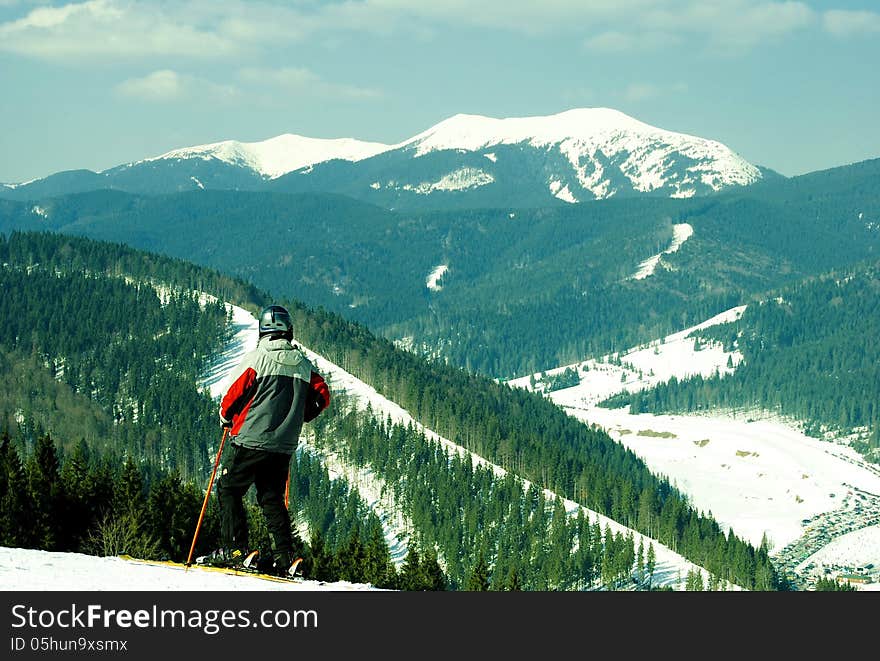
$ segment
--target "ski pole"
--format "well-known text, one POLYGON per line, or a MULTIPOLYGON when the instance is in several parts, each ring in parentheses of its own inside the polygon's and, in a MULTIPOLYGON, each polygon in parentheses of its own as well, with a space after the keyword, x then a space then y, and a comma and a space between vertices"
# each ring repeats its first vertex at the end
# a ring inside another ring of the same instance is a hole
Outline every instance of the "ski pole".
POLYGON ((197 524, 186 564, 187 569, 191 565, 191 562, 198 535, 204 516, 212 489, 215 477, 229 428, 224 428, 220 446, 217 453, 209 483, 205 496, 197 524))
POLYGON ((289 500, 290 478, 290 472, 288 472, 287 480, 286 484, 285 493, 285 508, 289 508, 289 500))

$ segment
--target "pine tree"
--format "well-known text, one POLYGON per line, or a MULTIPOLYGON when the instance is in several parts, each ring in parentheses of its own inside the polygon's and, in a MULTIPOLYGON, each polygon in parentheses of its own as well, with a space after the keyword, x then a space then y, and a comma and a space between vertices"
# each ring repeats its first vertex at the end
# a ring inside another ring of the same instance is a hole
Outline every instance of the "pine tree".
POLYGON ((422 589, 419 575, 420 571, 420 555, 415 546, 410 546, 399 574, 399 589, 405 591, 417 591, 422 589))
POLYGON ((0 545, 11 547, 31 547, 32 537, 32 523, 31 514, 33 507, 27 487, 26 475, 17 451, 13 446, 6 432, 0 440, 0 545))
POLYGON ((138 517, 142 516, 146 509, 144 480, 140 470, 132 458, 128 457, 115 484, 113 499, 113 510, 118 514, 129 512, 138 517))
POLYGON ((57 550, 59 541, 59 515, 62 510, 62 491, 59 468, 59 461, 54 442, 47 433, 38 438, 34 452, 27 465, 28 490, 33 503, 32 519, 32 542, 36 548, 47 550, 57 550))
POLYGON ((332 575, 332 557, 327 548, 325 538, 318 527, 313 527, 309 544, 308 566, 304 570, 305 575, 315 580, 321 580, 325 581, 335 579, 332 575))
POLYGON ((652 582, 656 564, 656 557, 653 542, 650 542, 648 548, 645 569, 647 577, 647 581, 649 589, 652 582))
POLYGON ((476 562, 468 578, 465 588, 468 591, 488 591, 490 587, 488 575, 488 565, 481 550, 476 562))
POLYGON ((353 529, 346 543, 337 554, 338 561, 337 565, 339 569, 338 574, 340 579, 355 583, 360 583, 365 581, 365 570, 364 563, 366 555, 357 529, 353 529))
POLYGON ((420 566, 421 582, 424 590, 433 591, 445 591, 447 588, 447 580, 439 564, 436 553, 431 549, 424 552, 420 566))
POLYGON ((61 482, 65 496, 64 509, 59 524, 59 549, 69 551, 78 549, 81 541, 93 525, 89 504, 91 495, 89 491, 90 482, 89 477, 89 451, 85 441, 81 440, 69 457, 65 461, 60 473, 61 482))
POLYGON ((645 566, 644 537, 640 537, 637 555, 637 579, 640 584, 644 581, 645 571, 645 566))
MULTIPOLYGON (((154 484, 150 491, 148 502, 146 533, 158 541, 160 549, 171 559, 186 560, 191 543, 195 525, 201 510, 201 501, 195 487, 189 483, 183 483, 178 473, 173 473, 164 477, 154 484)), ((206 539, 205 546, 209 543, 206 539)))
POLYGON ((364 580, 377 587, 387 588, 392 586, 396 577, 394 567, 391 561, 389 549, 384 537, 381 525, 371 527, 370 535, 364 550, 364 580))
POLYGON ((502 576, 498 574, 497 567, 493 574, 492 589, 502 591, 522 591, 522 585, 520 575, 520 570, 512 564, 508 566, 506 573, 502 576), (496 579, 498 584, 496 586, 496 579))

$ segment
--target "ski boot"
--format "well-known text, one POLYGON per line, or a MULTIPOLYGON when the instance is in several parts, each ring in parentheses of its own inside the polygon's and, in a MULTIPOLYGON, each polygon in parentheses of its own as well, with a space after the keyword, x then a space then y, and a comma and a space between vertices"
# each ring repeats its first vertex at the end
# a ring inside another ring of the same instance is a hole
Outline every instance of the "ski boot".
POLYGON ((255 550, 253 551, 248 551, 244 549, 228 549, 220 548, 204 556, 201 556, 196 559, 196 564, 221 567, 251 569, 254 567, 259 552, 255 550))

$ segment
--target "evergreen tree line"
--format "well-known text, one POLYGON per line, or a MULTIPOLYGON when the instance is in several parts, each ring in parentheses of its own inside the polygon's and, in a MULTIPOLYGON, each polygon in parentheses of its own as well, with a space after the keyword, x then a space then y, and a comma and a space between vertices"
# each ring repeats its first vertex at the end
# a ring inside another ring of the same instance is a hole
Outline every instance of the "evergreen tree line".
POLYGON ((65 235, 44 231, 13 231, 0 234, 0 263, 23 266, 40 266, 49 271, 100 274, 112 277, 129 278, 140 283, 161 283, 182 291, 209 291, 222 300, 237 300, 245 303, 258 301, 262 295, 253 285, 205 266, 196 265, 192 261, 135 250, 123 243, 90 239, 81 236, 65 235))
MULTIPOLYGON (((0 240, 0 251, 5 265, 0 271, 0 283, 5 293, 0 311, 0 364, 20 372, 38 365, 57 382, 68 385, 72 392, 94 402, 106 414, 91 432, 101 433, 103 442, 164 465, 178 468, 185 477, 203 472, 209 439, 217 434, 212 419, 214 406, 207 393, 200 392, 196 386, 208 360, 227 337, 227 312, 222 302, 199 302, 197 295, 173 288, 162 300, 151 284, 98 271, 105 263, 83 262, 77 242, 48 235, 14 235, 8 241, 0 240), (57 252, 68 258, 52 258, 57 252)), ((21 423, 37 419, 47 429, 71 410, 57 411, 58 390, 44 380, 32 379, 26 402, 10 394, 3 397, 5 419, 21 423)), ((35 423, 19 429, 33 444, 39 432, 35 423)), ((125 255, 116 265, 136 262, 125 248, 118 247, 117 252, 125 255)), ((85 243, 85 258, 93 258, 85 243)), ((155 275, 153 269, 141 269, 155 275)))
MULTIPOLYGON (((21 451, 5 430, 0 443, 0 546, 109 555, 126 553, 139 557, 185 559, 201 506, 201 498, 195 486, 182 480, 177 473, 160 470, 108 451, 96 452, 81 440, 70 452, 63 452, 49 434, 40 435, 30 454, 21 451)), ((206 534, 206 538, 216 537, 216 525, 210 525, 206 534)))
POLYGON ((716 408, 771 411, 803 421, 807 432, 816 435, 826 429, 847 433, 859 428, 870 430, 858 447, 871 459, 879 460, 874 452, 880 445, 880 349, 876 340, 880 333, 880 269, 877 265, 853 272, 835 273, 787 288, 768 300, 750 305, 738 321, 701 330, 699 334, 704 340, 722 343, 726 351, 740 350, 744 356, 733 375, 673 379, 646 392, 616 395, 604 404, 614 407, 630 404, 632 412, 686 412, 716 408))
MULTIPOLYGON (((49 434, 40 435, 31 454, 23 454, 5 430, 0 437, 0 546, 112 556, 125 555, 146 559, 166 559, 182 562, 187 559, 204 497, 203 486, 183 479, 177 471, 169 471, 107 451, 95 451, 82 441, 66 454, 49 434)), ((392 561, 380 522, 345 480, 332 480, 318 458, 302 451, 291 463, 290 507, 292 522, 302 521, 310 543, 303 543, 297 527, 293 529, 296 548, 303 558, 304 575, 315 580, 365 582, 389 589, 418 590, 446 590, 446 579, 433 554, 412 548, 399 572, 392 561)), ((196 556, 217 547, 219 536, 219 518, 215 497, 211 498, 199 533, 196 556)), ((246 499, 251 548, 269 549, 269 533, 263 516, 251 492, 246 499)))

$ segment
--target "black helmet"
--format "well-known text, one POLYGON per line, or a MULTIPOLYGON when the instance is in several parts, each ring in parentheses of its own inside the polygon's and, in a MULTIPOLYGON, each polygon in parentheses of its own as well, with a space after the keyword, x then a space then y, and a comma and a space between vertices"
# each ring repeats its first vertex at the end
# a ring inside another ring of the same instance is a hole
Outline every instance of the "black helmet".
POLYGON ((259 319, 259 338, 269 335, 283 337, 289 340, 293 339, 293 331, 292 320, 288 310, 281 306, 277 305, 272 305, 265 308, 261 313, 259 319))

